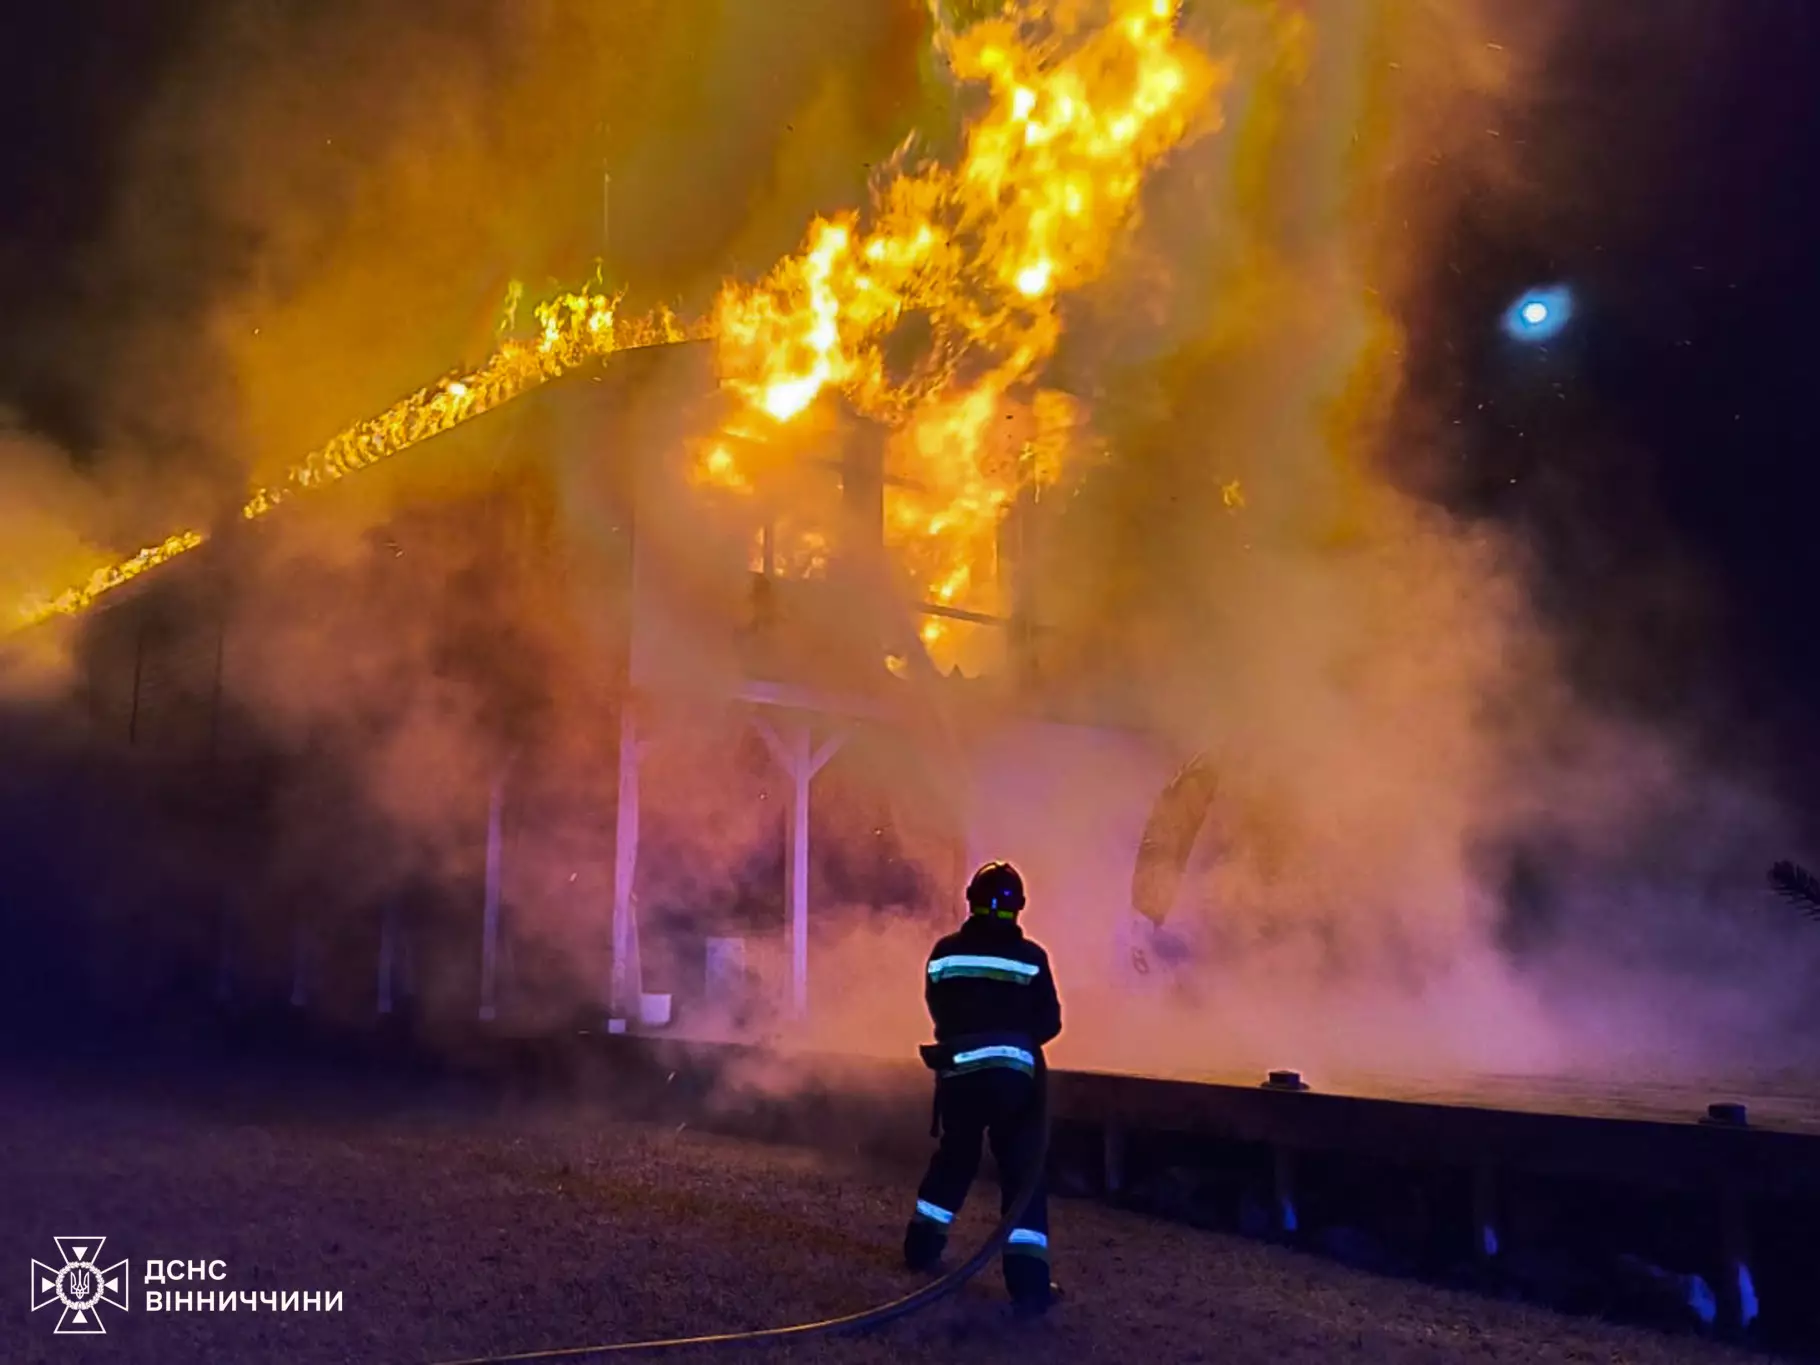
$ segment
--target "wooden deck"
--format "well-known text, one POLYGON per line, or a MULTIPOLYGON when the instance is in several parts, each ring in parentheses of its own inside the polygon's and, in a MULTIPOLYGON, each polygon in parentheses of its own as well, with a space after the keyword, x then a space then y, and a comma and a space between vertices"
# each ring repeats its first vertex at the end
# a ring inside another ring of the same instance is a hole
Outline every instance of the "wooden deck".
MULTIPOLYGON (((1721 1090, 1698 1085, 1643 1084, 1542 1077, 1354 1078, 1344 1090, 1328 1083, 1304 1092, 1267 1090, 1258 1078, 1182 1079, 1075 1070, 1052 1071, 1052 1111, 1058 1121, 1104 1132, 1165 1132, 1307 1152, 1346 1153, 1469 1170, 1486 1167, 1644 1188, 1706 1190, 1725 1185, 1745 1193, 1820 1196, 1820 1103, 1798 1077, 1762 1077, 1721 1090), (1747 1103, 1749 1124, 1741 1128, 1704 1122, 1709 1102, 1747 1103)), ((614 1040, 625 1060, 703 1093, 727 1084, 746 1094, 772 1092, 783 1109, 808 1101, 821 1113, 853 1104, 876 1114, 881 1104, 913 1123, 928 1105, 928 1076, 916 1062, 823 1053, 790 1054, 734 1045, 627 1037, 614 1040)))

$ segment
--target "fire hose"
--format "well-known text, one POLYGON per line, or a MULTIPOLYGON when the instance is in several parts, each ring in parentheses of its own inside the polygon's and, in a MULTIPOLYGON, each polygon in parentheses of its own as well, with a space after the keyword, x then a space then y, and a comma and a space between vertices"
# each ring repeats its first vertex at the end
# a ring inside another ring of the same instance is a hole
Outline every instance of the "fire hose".
POLYGON ((435 1362, 439 1365, 509 1365, 513 1362, 576 1360, 599 1355, 762 1343, 846 1334, 856 1335, 876 1329, 928 1307, 956 1292, 977 1274, 1001 1251, 1044 1177, 1049 1141, 1049 1109, 1047 1072, 1039 1052, 1037 1066, 1036 1100, 1038 1108, 1036 1149, 1026 1177, 987 1240, 970 1258, 912 1293, 873 1308, 823 1320, 785 1326, 699 1336, 563 1347, 435 1362))

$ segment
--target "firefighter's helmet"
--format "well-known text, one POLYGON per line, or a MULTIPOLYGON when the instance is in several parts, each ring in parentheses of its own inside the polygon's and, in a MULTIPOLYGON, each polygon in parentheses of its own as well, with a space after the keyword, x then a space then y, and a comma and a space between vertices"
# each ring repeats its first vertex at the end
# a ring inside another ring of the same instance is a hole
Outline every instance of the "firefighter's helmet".
POLYGON ((967 887, 966 899, 973 914, 992 914, 1001 918, 1014 919, 1025 906, 1025 892, 1023 880, 1017 869, 1008 862, 994 861, 984 865, 975 872, 967 887))

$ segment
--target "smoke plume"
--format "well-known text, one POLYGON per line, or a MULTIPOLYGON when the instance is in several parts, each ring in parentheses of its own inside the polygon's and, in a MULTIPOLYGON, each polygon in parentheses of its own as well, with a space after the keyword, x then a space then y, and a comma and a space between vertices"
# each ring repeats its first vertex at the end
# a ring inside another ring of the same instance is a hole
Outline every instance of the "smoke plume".
MULTIPOLYGON (((925 675, 899 737, 849 736, 816 779, 809 1020, 790 1021, 783 888, 789 783, 768 740, 716 693, 736 675, 730 648, 672 643, 670 687, 641 703, 643 844, 635 891, 646 990, 689 994, 708 938, 745 938, 749 987, 678 1027, 904 1056, 924 1032, 917 973, 929 938, 946 924, 981 821, 1018 831, 1033 886, 1029 930, 1053 947, 1069 1016, 1058 1061, 1169 1073, 1247 1073, 1283 1063, 1330 1075, 1588 1069, 1630 1052, 1683 1071, 1732 1061, 1788 1025, 1807 960, 1744 904, 1777 823, 1747 784, 1707 770, 1671 736, 1608 714, 1581 697, 1534 599, 1533 546, 1412 492, 1407 473, 1453 459, 1441 395, 1413 382, 1410 356, 1436 321, 1442 241, 1468 195, 1528 193, 1504 128, 1542 95, 1559 17, 1530 9, 1519 31, 1474 5, 1204 6, 1183 23, 1226 72, 1221 127, 1165 162, 1109 272, 1068 300, 1042 385, 1073 395, 1081 416, 1046 512, 1051 536, 1031 567, 1049 676, 1142 722, 1144 740, 1063 743, 986 703, 958 718, 925 675), (1205 752, 1220 786, 1181 900, 1158 932, 1131 911, 1129 844, 1169 770, 1205 752), (982 754, 1002 755, 999 810, 958 776, 982 754)), ((137 453, 104 498, 20 437, 17 494, 0 500, 10 590, 79 573, 94 544, 201 525, 351 421, 490 349, 518 306, 596 270, 630 299, 702 313, 724 277, 761 275, 819 214, 855 204, 909 134, 936 148, 955 110, 927 67, 928 18, 917 5, 447 4, 229 8, 180 56, 131 141, 112 234, 96 249, 97 297, 122 300, 98 400, 109 445, 137 453)), ((209 740, 216 791, 257 793, 212 850, 226 976, 311 994, 352 1018, 368 1013, 385 923, 411 941, 408 993, 427 1008, 471 1009, 490 840, 502 847, 511 978, 545 1021, 602 1013, 625 653, 630 508, 638 502, 640 571, 684 626, 728 620, 748 538, 690 488, 634 485, 632 449, 681 455, 725 417, 681 358, 666 377, 601 381, 600 396, 537 394, 218 545, 214 686, 231 721, 209 740)), ((824 613, 794 659, 831 677, 879 651, 883 591, 818 583, 824 613)))

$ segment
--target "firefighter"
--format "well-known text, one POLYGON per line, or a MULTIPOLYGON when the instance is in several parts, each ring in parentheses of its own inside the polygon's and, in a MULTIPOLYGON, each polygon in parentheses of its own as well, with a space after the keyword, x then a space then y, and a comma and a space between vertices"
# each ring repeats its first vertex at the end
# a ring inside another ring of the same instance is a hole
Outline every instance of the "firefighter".
MULTIPOLYGON (((1043 1085, 1043 1048, 1062 1031, 1059 999, 1045 950, 1024 935, 1017 920, 1026 902, 1022 877, 1008 862, 990 862, 976 871, 967 889, 968 920, 936 944, 926 965, 925 1000, 934 1025, 936 1045, 922 1049, 925 1062, 936 1072, 935 1132, 940 1142, 918 1191, 916 1209, 905 1233, 905 1262, 913 1271, 931 1270, 942 1256, 949 1229, 977 1173, 983 1137, 990 1142, 999 1172, 1003 1213, 1031 1174, 1042 1138, 1039 1086, 1043 1085)), ((1042 1312, 1057 1294, 1049 1275, 1047 1197, 1039 1171, 1037 1188, 1004 1247, 1003 1269, 1008 1292, 1021 1311, 1042 1312)))

